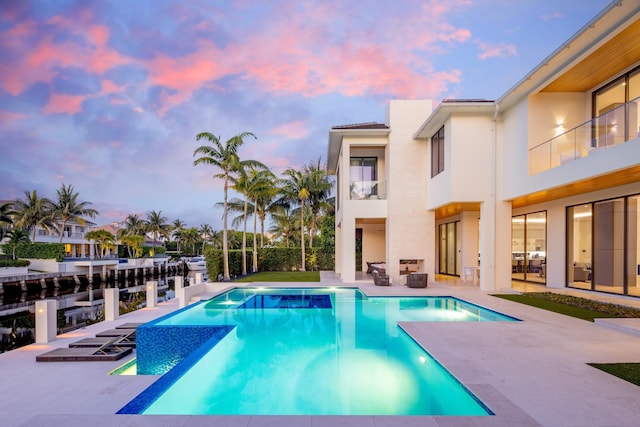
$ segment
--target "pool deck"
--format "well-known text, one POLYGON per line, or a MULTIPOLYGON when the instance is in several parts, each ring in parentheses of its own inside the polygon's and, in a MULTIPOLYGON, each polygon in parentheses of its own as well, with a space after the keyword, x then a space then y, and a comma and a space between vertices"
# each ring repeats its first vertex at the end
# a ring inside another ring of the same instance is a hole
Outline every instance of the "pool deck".
MULTIPOLYGON (((520 322, 434 323, 404 322, 400 325, 497 414, 484 417, 304 416, 178 416, 114 415, 118 410, 156 380, 155 376, 109 376, 109 372, 129 360, 130 356, 116 362, 58 362, 36 363, 35 356, 54 348, 67 347, 69 343, 128 322, 146 322, 178 309, 178 300, 172 300, 122 316, 116 321, 99 323, 62 335, 49 344, 34 344, 0 355, 0 377, 3 383, 0 404, 0 423, 4 426, 67 426, 86 425, 135 426, 337 426, 517 426, 636 427, 640 418, 640 388, 589 366, 587 362, 640 362, 640 319, 624 319, 589 322, 497 298, 461 281, 438 277, 425 289, 413 289, 402 286, 376 287, 369 280, 344 285, 332 273, 322 273, 322 283, 259 284, 295 287, 314 286, 359 286, 367 295, 451 295, 524 320, 520 322)), ((559 291, 640 308, 640 300, 564 289, 559 291)), ((220 291, 228 289, 230 284, 220 284, 220 291)))

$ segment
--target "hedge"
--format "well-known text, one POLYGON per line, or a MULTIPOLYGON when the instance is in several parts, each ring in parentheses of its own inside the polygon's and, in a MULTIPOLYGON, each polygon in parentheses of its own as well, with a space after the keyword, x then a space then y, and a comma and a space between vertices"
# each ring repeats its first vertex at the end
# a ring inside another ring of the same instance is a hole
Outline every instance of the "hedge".
POLYGON ((11 259, 0 259, 0 267, 26 267, 30 265, 30 261, 26 260, 19 259, 15 260, 11 259))
MULTIPOLYGON (((258 271, 296 271, 301 269, 301 248, 264 247, 258 249, 258 271)), ((327 270, 333 271, 335 263, 334 258, 334 252, 314 247, 315 248, 306 248, 305 254, 306 264, 305 266, 307 271, 327 270)), ((207 266, 207 275, 211 280, 215 280, 219 275, 223 274, 223 251, 209 247, 205 249, 205 255, 207 266)), ((229 250, 229 272, 231 277, 241 275, 242 273, 242 250, 229 250)), ((247 270, 251 274, 252 260, 252 249, 247 249, 247 270)))
MULTIPOLYGON (((62 262, 65 254, 64 244, 60 243, 19 243, 15 245, 15 254, 17 258, 46 259, 54 259, 58 262, 62 262)), ((10 244, 3 245, 4 254, 10 254, 14 253, 14 245, 10 244)))

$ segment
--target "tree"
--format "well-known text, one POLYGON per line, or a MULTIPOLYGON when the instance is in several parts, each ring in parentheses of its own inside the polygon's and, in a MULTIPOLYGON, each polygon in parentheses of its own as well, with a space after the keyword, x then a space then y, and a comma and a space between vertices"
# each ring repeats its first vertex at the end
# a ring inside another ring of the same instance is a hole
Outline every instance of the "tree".
POLYGON ((18 244, 23 243, 29 243, 30 241, 28 235, 28 230, 21 228, 14 228, 8 232, 7 235, 9 239, 7 243, 7 248, 10 248, 12 253, 12 257, 15 261, 16 257, 16 248, 18 244))
POLYGON ((75 192, 72 185, 67 186, 63 183, 60 189, 57 190, 57 201, 52 204, 51 209, 53 219, 59 221, 59 226, 60 244, 62 241, 65 227, 69 221, 74 221, 83 226, 86 222, 85 217, 93 218, 98 214, 97 210, 90 208, 91 202, 82 201, 78 201, 79 194, 75 192))
POLYGON ((124 222, 123 228, 119 229, 117 233, 118 238, 131 235, 144 236, 146 232, 147 228, 147 222, 141 219, 135 214, 131 215, 131 214, 127 216, 124 222))
POLYGON ((271 215, 273 223, 269 230, 272 233, 278 237, 282 241, 284 240, 285 247, 290 247, 290 240, 293 240, 296 236, 296 230, 299 221, 296 215, 283 206, 279 206, 271 215))
POLYGON ((305 244, 304 219, 306 207, 306 202, 310 197, 308 176, 298 170, 292 168, 288 168, 284 172, 285 177, 282 181, 283 185, 282 189, 285 197, 287 199, 292 203, 299 204, 300 214, 301 254, 301 270, 306 272, 305 263, 305 244))
POLYGON ((13 211, 12 209, 13 205, 13 202, 7 202, 0 205, 0 242, 4 238, 13 223, 12 215, 13 211))
POLYGON ((153 237, 152 247, 155 254, 155 247, 158 236, 161 236, 165 238, 169 238, 171 227, 171 225, 167 223, 167 218, 161 215, 161 211, 151 210, 147 215, 146 223, 147 225, 147 231, 152 233, 153 237))
POLYGON ((94 240, 96 247, 98 248, 99 258, 105 258, 109 250, 115 249, 115 236, 107 230, 93 230, 85 234, 85 238, 88 240, 94 240))
POLYGON ((26 191, 24 200, 17 199, 14 204, 15 208, 13 212, 14 220, 14 226, 18 228, 22 228, 32 231, 32 236, 31 240, 35 241, 35 235, 36 227, 39 226, 47 230, 54 228, 51 212, 52 202, 47 198, 41 198, 37 195, 37 191, 33 190, 32 192, 26 191))
POLYGON ((184 242, 187 247, 191 246, 193 254, 197 254, 196 250, 196 246, 201 240, 200 233, 196 227, 191 227, 184 230, 183 234, 183 238, 184 242))
POLYGON ((177 243, 177 252, 180 253, 181 234, 184 229, 186 225, 184 222, 179 219, 177 219, 173 221, 172 226, 172 236, 175 240, 177 243))
POLYGON ((227 202, 229 185, 233 176, 241 167, 259 163, 254 161, 240 161, 238 154, 238 149, 244 142, 244 138, 251 137, 256 138, 255 135, 249 132, 243 132, 222 143, 220 138, 208 132, 201 132, 196 137, 197 141, 204 140, 211 144, 197 147, 194 152, 194 156, 201 155, 193 162, 194 166, 201 164, 210 165, 222 171, 213 177, 223 180, 223 276, 224 280, 230 280, 229 268, 227 232, 227 202))
POLYGON ((129 256, 130 257, 141 258, 143 251, 143 247, 145 239, 142 235, 129 234, 127 235, 123 235, 120 239, 121 243, 126 244, 129 256))
POLYGON ((201 236, 202 240, 202 254, 204 254, 205 245, 209 240, 213 234, 214 232, 213 228, 208 224, 201 224, 199 230, 198 230, 201 236))
POLYGON ((319 158, 316 164, 311 163, 304 168, 304 172, 308 185, 309 196, 308 201, 311 213, 311 223, 309 227, 309 246, 313 248, 313 240, 316 233, 317 221, 321 211, 329 206, 328 201, 332 187, 332 184, 328 176, 325 168, 321 166, 321 161, 319 158))

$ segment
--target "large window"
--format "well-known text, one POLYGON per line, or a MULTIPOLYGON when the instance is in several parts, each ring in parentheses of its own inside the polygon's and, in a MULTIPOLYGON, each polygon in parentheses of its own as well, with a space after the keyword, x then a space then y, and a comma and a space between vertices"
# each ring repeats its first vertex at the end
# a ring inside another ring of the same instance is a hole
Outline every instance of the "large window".
POLYGON ((546 211, 516 216, 512 217, 512 280, 523 280, 541 283, 546 283, 546 211))
POLYGON ((572 287, 611 293, 640 296, 640 234, 639 230, 640 220, 640 196, 634 196, 606 200, 580 205, 567 207, 568 244, 567 249, 567 286, 572 287))
POLYGON ((458 249, 461 248, 460 221, 457 221, 439 225, 439 264, 438 273, 450 275, 460 275, 460 253, 458 249))
POLYGON ((350 157, 350 199, 368 199, 373 198, 378 194, 377 169, 377 157, 350 157))
POLYGON ((619 144, 637 138, 638 134, 639 114, 638 104, 640 95, 640 69, 636 69, 621 76, 593 93, 593 117, 598 117, 594 129, 595 133, 592 144, 593 149, 619 144))
POLYGON ((445 151, 445 145, 444 125, 431 138, 431 177, 434 177, 440 173, 444 171, 445 151))

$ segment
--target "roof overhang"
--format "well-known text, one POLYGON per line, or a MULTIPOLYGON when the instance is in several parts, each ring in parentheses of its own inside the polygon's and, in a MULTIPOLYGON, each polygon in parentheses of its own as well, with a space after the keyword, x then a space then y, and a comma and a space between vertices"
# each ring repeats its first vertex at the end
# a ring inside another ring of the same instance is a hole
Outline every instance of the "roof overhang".
POLYGON ((541 92, 583 92, 594 89, 599 84, 629 68, 640 60, 640 46, 637 42, 640 38, 640 22, 634 22, 640 20, 640 2, 619 0, 611 3, 599 14, 578 31, 575 35, 557 49, 497 100, 502 111, 532 93, 541 92))
POLYGON ((335 175, 338 165, 338 161, 342 144, 343 137, 367 138, 372 137, 385 137, 389 135, 391 129, 387 128, 363 129, 332 128, 329 133, 329 143, 327 157, 327 171, 329 175, 335 175))
POLYGON ((481 100, 443 100, 429 116, 417 131, 413 135, 414 139, 427 139, 434 135, 453 114, 464 114, 493 113, 495 110, 495 101, 481 100))

